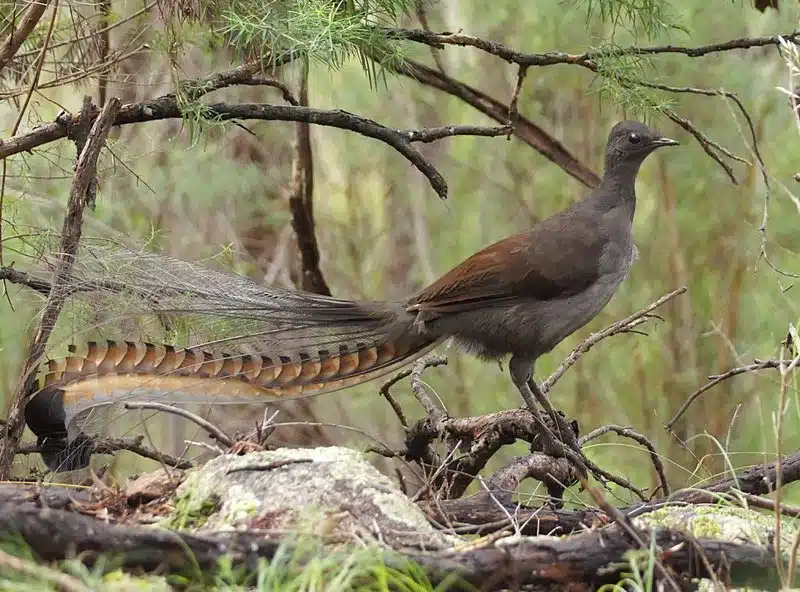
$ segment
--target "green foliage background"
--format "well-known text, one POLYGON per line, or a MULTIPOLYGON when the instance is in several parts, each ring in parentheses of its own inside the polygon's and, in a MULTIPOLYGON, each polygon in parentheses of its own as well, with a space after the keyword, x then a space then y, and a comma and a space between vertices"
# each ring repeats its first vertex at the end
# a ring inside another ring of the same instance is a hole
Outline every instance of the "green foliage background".
MULTIPOLYGON (((544 379, 587 334, 639 309, 675 287, 686 285, 690 291, 660 311, 664 320, 646 325, 647 335, 619 335, 596 347, 556 385, 551 394, 556 405, 578 420, 584 433, 606 422, 632 426, 651 437, 665 458, 675 488, 774 457, 779 388, 777 372, 733 378, 703 395, 677 427, 690 449, 681 449, 662 427, 682 402, 712 374, 762 358, 776 357, 789 326, 799 318, 794 278, 779 275, 759 259, 765 191, 758 168, 735 163, 739 184, 735 186, 692 138, 656 110, 667 103, 714 140, 754 162, 744 122, 724 99, 686 94, 627 92, 612 82, 617 75, 680 86, 720 88, 737 93, 751 113, 773 187, 766 246, 776 267, 800 273, 800 210, 793 199, 800 141, 788 100, 776 87, 791 86, 787 64, 774 46, 689 58, 678 55, 602 61, 603 78, 576 66, 531 67, 519 103, 520 112, 550 132, 599 173, 606 134, 615 121, 628 116, 644 117, 683 145, 650 158, 640 174, 635 232, 640 255, 629 277, 602 314, 537 365, 537 376, 544 379)), ((337 297, 392 299, 408 295, 483 246, 533 224, 584 195, 587 189, 517 139, 461 137, 420 147, 448 179, 451 199, 443 204, 418 172, 387 146, 342 130, 312 128, 315 174, 315 213, 326 278, 337 297)), ((248 121, 246 131, 231 124, 163 121, 113 131, 112 153, 105 154, 97 208, 86 225, 87 235, 113 237, 191 260, 212 255, 231 244, 230 263, 239 271, 285 283, 287 266, 270 267, 275 252, 293 253, 286 203, 294 125, 248 121)), ((230 0, 199 5, 206 11, 180 15, 148 31, 150 51, 130 59, 108 92, 130 102, 172 91, 175 82, 231 67, 263 40, 285 51, 293 40, 311 52, 310 105, 321 108, 342 108, 397 128, 492 123, 456 99, 377 69, 363 71, 365 47, 395 61, 409 56, 431 64, 430 48, 370 37, 362 24, 345 20, 323 27, 322 0, 273 3, 275 12, 263 15, 264 2, 230 0)), ((562 51, 576 53, 610 44, 670 44, 691 46, 795 30, 800 12, 796 3, 782 2, 780 11, 757 12, 746 2, 584 0, 561 2, 447 0, 425 3, 431 29, 471 33, 528 52, 562 51)), ((3 237, 28 232, 26 224, 59 230, 74 160, 74 147, 66 141, 10 159, 3 214, 3 237)), ((450 366, 427 372, 426 378, 452 416, 487 413, 521 404, 505 371, 449 350, 450 366)), ((395 447, 402 442, 402 430, 372 384, 314 399, 309 409, 320 421, 355 426, 395 447)), ((9 299, 0 305, 0 393, 11 393, 39 301, 25 289, 8 285, 9 299)), ((439 56, 446 73, 503 101, 509 101, 518 75, 514 67, 472 48, 447 47, 439 56)), ((644 451, 610 436, 591 445, 588 453, 599 463, 646 485, 656 485, 644 451)), ((21 129, 55 118, 61 105, 77 111, 82 93, 96 93, 95 81, 37 93, 21 129)), ((281 102, 275 88, 218 90, 212 100, 281 102)), ((782 450, 795 451, 800 443, 796 383, 786 413, 782 450)), ((367 446, 368 439, 331 427, 319 441, 367 446)), ((372 23, 395 24, 391 10, 408 2, 371 3, 372 23)), ((4 129, 10 129, 19 109, 11 100, 0 108, 4 129)), ((407 384, 395 388, 402 405, 419 415, 407 384)), ((301 70, 298 63, 280 71, 285 82, 296 88, 301 70)), ((114 19, 136 11, 141 5, 114 1, 114 19)), ((179 444, 173 423, 150 433, 179 444)), ((4 242, 6 264, 15 259, 13 241, 4 242)), ((419 25, 399 10, 399 24, 419 25)), ((507 450, 504 459, 525 451, 518 445, 507 450)), ((242 411, 249 424, 262 412, 242 411)), ((345 12, 364 7, 345 2, 345 12)))

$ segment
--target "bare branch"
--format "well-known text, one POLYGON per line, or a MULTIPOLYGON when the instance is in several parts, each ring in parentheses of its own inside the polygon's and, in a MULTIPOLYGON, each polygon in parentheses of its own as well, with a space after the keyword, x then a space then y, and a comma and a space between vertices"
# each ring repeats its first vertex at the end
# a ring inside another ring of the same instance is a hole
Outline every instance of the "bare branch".
POLYGON ((539 453, 534 453, 514 460, 494 473, 487 484, 489 491, 498 493, 502 492, 506 493, 516 491, 523 480, 533 478, 543 483, 547 488, 551 498, 560 499, 565 489, 577 481, 577 477, 573 466, 564 458, 555 458, 539 453))
POLYGON ((681 287, 663 296, 642 310, 626 318, 616 322, 600 332, 592 334, 573 350, 555 371, 542 383, 541 389, 546 394, 564 374, 575 363, 596 344, 606 338, 621 333, 628 332, 651 317, 652 311, 687 291, 686 287, 681 287))
MULTIPOLYGON (((392 147, 404 156, 429 179, 430 184, 440 197, 447 198, 447 183, 437 169, 414 148, 408 138, 416 136, 422 138, 428 136, 424 131, 392 129, 369 119, 340 110, 325 110, 289 105, 215 103, 207 105, 204 112, 206 118, 218 121, 242 119, 304 122, 343 129, 382 141, 392 147)), ((42 125, 32 132, 11 138, 0 143, 0 159, 66 137, 66 125, 76 125, 80 123, 80 117, 64 115, 56 122, 42 125)), ((123 106, 114 125, 123 125, 172 118, 182 118, 183 114, 177 99, 174 95, 166 95, 154 100, 123 106)))
MULTIPOLYGON (((246 85, 254 80, 261 80, 257 75, 264 68, 276 68, 289 61, 290 57, 283 57, 279 60, 264 63, 258 62, 249 62, 231 70, 212 74, 208 76, 183 82, 178 91, 193 100, 198 100, 206 94, 231 86, 246 85)), ((31 132, 0 141, 0 159, 22 152, 29 152, 37 147, 67 137, 66 125, 80 125, 80 115, 76 116, 66 113, 55 121, 38 126, 31 132)), ((148 103, 158 104, 171 101, 177 105, 176 95, 167 95, 148 102, 126 105, 121 109, 122 114, 140 110, 146 113, 151 109, 148 103)), ((97 112, 94 108, 89 115, 94 118, 97 112)), ((117 120, 114 125, 122 125, 117 120)), ((131 121, 124 123, 136 123, 131 121)))
POLYGON ((272 78, 258 76, 254 76, 249 79, 245 79, 236 84, 248 86, 266 86, 275 88, 281 91, 282 97, 285 101, 291 105, 297 106, 301 104, 286 84, 276 79, 272 78))
MULTIPOLYGON (((168 466, 180 469, 188 469, 194 466, 193 462, 151 448, 142 444, 144 438, 143 434, 138 436, 115 438, 95 436, 80 444, 84 446, 89 446, 89 454, 112 454, 119 451, 128 451, 145 458, 153 460, 168 466)), ((36 445, 21 445, 16 454, 41 454, 41 448, 36 445)))
MULTIPOLYGON (((403 411, 399 404, 393 397, 390 392, 391 387, 405 378, 411 376, 414 368, 405 368, 383 383, 379 389, 379 393, 387 400, 397 416, 403 428, 408 428, 408 423, 403 411)), ((446 357, 434 356, 436 357, 428 357, 424 358, 426 367, 435 367, 441 365, 445 365, 449 362, 446 357)))
MULTIPOLYGON (((509 120, 510 109, 505 104, 476 89, 440 72, 413 60, 407 59, 401 63, 384 66, 394 72, 410 78, 421 84, 432 87, 457 97, 502 125, 506 125, 509 120)), ((531 120, 520 115, 515 120, 513 134, 580 182, 589 187, 595 187, 600 182, 600 177, 570 152, 561 142, 531 120)), ((2 146, 0 146, 0 155, 2 155, 2 146)))
MULTIPOLYGON (((28 349, 28 353, 22 367, 21 377, 13 394, 12 401, 0 446, 0 480, 8 478, 14 455, 24 428, 22 413, 27 396, 33 385, 39 361, 44 352, 46 344, 66 298, 65 288, 69 281, 75 256, 79 244, 88 189, 96 175, 96 163, 107 136, 120 107, 120 101, 113 97, 106 104, 91 129, 84 147, 79 156, 72 184, 62 231, 60 252, 50 293, 42 313, 39 327, 28 349)), ((91 100, 88 96, 84 103, 87 118, 91 100)))
POLYGON ((425 390, 422 380, 422 374, 424 370, 430 367, 446 364, 446 359, 440 356, 425 356, 413 364, 410 374, 412 390, 425 411, 428 417, 437 417, 442 415, 442 411, 433 403, 425 390))
MULTIPOLYGON (((292 167, 292 177, 289 201, 289 209, 291 213, 291 224, 296 236, 300 257, 300 284, 303 290, 330 296, 331 292, 320 267, 320 253, 316 233, 313 210, 313 157, 310 126, 308 121, 296 123, 296 134, 292 167)), ((308 107, 308 60, 304 57, 301 78, 298 106, 308 107)))
POLYGON ((287 64, 294 59, 294 54, 283 54, 274 58, 267 58, 248 62, 231 70, 215 73, 203 78, 185 81, 180 84, 180 92, 186 93, 186 100, 195 101, 212 92, 225 88, 238 85, 266 85, 279 87, 285 93, 289 92, 287 88, 276 81, 271 79, 265 79, 257 75, 268 68, 275 69, 287 64))
POLYGON ((125 409, 131 409, 154 410, 179 416, 194 423, 203 429, 213 438, 225 446, 230 447, 234 445, 233 440, 221 429, 209 421, 185 409, 162 403, 149 401, 145 402, 139 402, 131 401, 124 404, 125 409))
POLYGON ((493 137, 505 135, 512 131, 512 127, 507 125, 494 127, 465 125, 461 126, 456 125, 431 128, 426 128, 418 130, 410 130, 402 132, 410 142, 419 142, 428 143, 449 137, 460 136, 474 136, 493 137))
MULTIPOLYGON (((501 43, 459 33, 434 33, 428 30, 415 29, 383 28, 382 32, 392 38, 408 40, 428 45, 440 49, 447 45, 470 46, 520 66, 516 94, 517 94, 527 68, 533 66, 541 67, 562 64, 580 66, 598 74, 598 59, 634 55, 680 54, 694 59, 713 53, 773 45, 779 46, 782 40, 793 43, 800 41, 800 32, 793 32, 785 36, 781 35, 735 39, 720 43, 696 47, 664 46, 640 47, 634 46, 609 50, 591 50, 578 55, 561 52, 552 52, 533 54, 515 50, 501 43)), ((732 159, 741 160, 701 132, 688 120, 667 109, 663 109, 663 113, 688 132, 692 134, 707 154, 721 166, 735 185, 737 180, 730 166, 722 160, 715 150, 732 159)), ((638 85, 670 92, 689 92, 711 96, 729 96, 729 93, 700 89, 675 87, 622 77, 617 77, 616 81, 625 86, 638 85)), ((513 114, 516 106, 513 100, 508 113, 513 114)))
POLYGON ((673 494, 671 501, 686 501, 694 503, 697 495, 704 495, 708 492, 729 492, 738 491, 755 495, 766 495, 774 492, 778 481, 777 474, 779 465, 781 474, 780 482, 784 486, 800 480, 800 452, 782 457, 779 462, 764 463, 750 468, 737 475, 720 479, 699 489, 689 489, 673 494))
POLYGON ((721 166, 733 184, 738 184, 738 182, 732 168, 713 150, 716 149, 723 153, 722 147, 717 143, 712 140, 695 126, 687 119, 668 109, 662 110, 672 121, 691 134, 710 157, 721 166))
POLYGON ((609 432, 614 432, 621 436, 629 438, 637 442, 646 448, 649 452, 652 463, 660 481, 660 486, 664 497, 670 496, 670 491, 663 464, 653 444, 648 438, 629 427, 614 425, 605 425, 593 431, 580 439, 581 446, 609 432))
POLYGON ((518 110, 518 102, 521 90, 528 70, 528 66, 523 65, 519 67, 516 83, 509 106, 509 118, 508 125, 513 127, 514 126, 519 115, 518 110))
POLYGON ((748 365, 731 369, 721 374, 709 376, 709 382, 702 386, 692 393, 678 410, 669 422, 664 426, 667 431, 671 433, 674 426, 680 418, 699 396, 713 387, 729 378, 742 374, 749 373, 765 369, 779 369, 782 364, 790 364, 790 360, 766 360, 758 361, 757 359, 755 363, 748 365))
POLYGON ((13 283, 22 284, 39 293, 45 296, 49 295, 52 285, 48 282, 35 277, 25 272, 19 271, 11 267, 0 267, 0 281, 7 280, 13 283))
POLYGON ((569 54, 564 52, 528 53, 517 51, 501 43, 459 33, 435 33, 421 29, 381 28, 382 32, 391 38, 408 40, 440 48, 445 45, 468 46, 476 48, 512 63, 524 66, 548 66, 560 64, 568 64, 585 66, 594 64, 595 59, 631 55, 681 54, 695 59, 713 53, 773 45, 780 46, 780 38, 790 42, 800 41, 800 31, 784 35, 741 38, 719 43, 695 47, 686 47, 669 45, 645 47, 634 46, 610 50, 590 51, 579 54, 569 54))
POLYGON ((17 28, 11 30, 0 48, 0 69, 1 71, 16 54, 22 44, 30 35, 43 15, 49 4, 49 0, 30 0, 27 7, 17 28))

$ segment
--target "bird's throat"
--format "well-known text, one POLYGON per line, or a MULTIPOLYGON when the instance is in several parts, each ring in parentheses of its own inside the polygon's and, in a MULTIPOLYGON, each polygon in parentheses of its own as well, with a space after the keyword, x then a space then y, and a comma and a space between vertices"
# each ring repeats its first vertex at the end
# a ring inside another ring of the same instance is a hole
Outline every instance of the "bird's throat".
POLYGON ((597 208, 601 211, 605 212, 622 207, 632 218, 634 213, 636 200, 635 182, 639 167, 631 167, 619 168, 614 171, 608 171, 598 186, 592 193, 589 199, 595 202, 597 208))

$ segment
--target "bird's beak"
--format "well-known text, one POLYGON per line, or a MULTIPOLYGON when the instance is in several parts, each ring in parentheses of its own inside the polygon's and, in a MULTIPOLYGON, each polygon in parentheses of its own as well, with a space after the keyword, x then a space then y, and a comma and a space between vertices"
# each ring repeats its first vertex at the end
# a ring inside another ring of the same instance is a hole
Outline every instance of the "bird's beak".
POLYGON ((667 146, 674 146, 679 145, 678 141, 665 137, 660 137, 662 138, 655 139, 652 143, 658 147, 667 146))

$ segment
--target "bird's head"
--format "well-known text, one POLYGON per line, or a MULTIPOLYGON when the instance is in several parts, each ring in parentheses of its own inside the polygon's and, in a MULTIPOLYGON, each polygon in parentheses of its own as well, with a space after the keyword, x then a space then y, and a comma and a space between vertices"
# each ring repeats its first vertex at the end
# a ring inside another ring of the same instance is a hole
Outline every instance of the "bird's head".
POLYGON ((659 132, 638 121, 622 121, 614 126, 610 132, 607 144, 605 157, 606 173, 622 169, 631 169, 635 172, 647 156, 655 150, 661 147, 679 145, 677 141, 664 136, 659 132))

